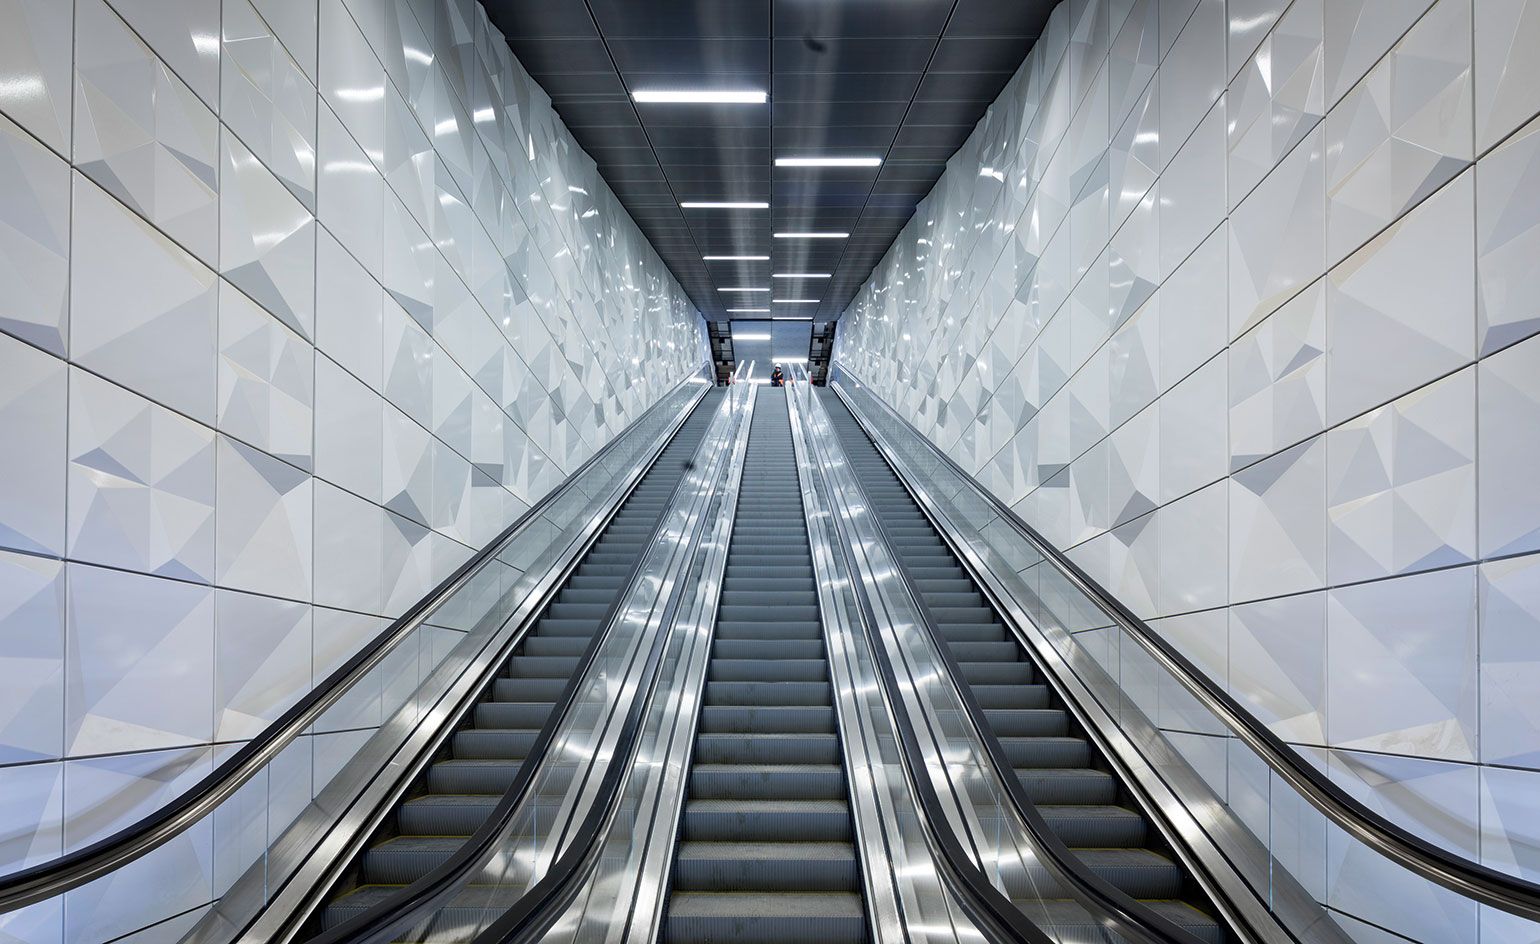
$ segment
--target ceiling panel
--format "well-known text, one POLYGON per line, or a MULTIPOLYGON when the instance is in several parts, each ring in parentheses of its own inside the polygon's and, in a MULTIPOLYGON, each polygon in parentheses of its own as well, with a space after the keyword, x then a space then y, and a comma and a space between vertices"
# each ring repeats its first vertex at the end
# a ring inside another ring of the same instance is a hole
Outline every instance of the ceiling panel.
POLYGON ((567 0, 481 0, 522 64, 551 96, 554 107, 708 320, 726 320, 726 308, 774 306, 771 298, 818 298, 818 304, 786 306, 788 314, 837 318, 1025 55, 1041 30, 1054 4, 1046 0, 567 0), (630 96, 636 89, 763 89, 770 101, 762 105, 635 105, 630 96), (881 157, 881 168, 798 168, 773 166, 776 156, 881 157), (681 200, 757 200, 772 204, 759 210, 681 210, 681 200), (778 231, 848 232, 848 240, 791 240, 771 238, 778 231), (769 254, 767 261, 703 262, 702 255, 769 254), (828 273, 831 277, 806 281, 770 278, 776 272, 828 273), (718 292, 736 286, 775 288, 773 292, 749 294, 718 292))

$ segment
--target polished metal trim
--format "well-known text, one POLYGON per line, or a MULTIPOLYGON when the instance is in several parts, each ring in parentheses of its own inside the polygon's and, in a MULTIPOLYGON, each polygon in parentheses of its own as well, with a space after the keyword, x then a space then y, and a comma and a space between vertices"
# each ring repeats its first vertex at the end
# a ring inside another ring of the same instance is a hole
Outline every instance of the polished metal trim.
MULTIPOLYGON (((1329 780, 1272 733, 1262 721, 1249 712, 1048 542, 873 392, 872 399, 895 420, 910 429, 915 437, 993 507, 998 517, 1015 528, 1080 591, 1095 602, 1164 669, 1280 777, 1338 827, 1362 843, 1423 878, 1486 905, 1531 920, 1540 920, 1540 885, 1464 858, 1431 844, 1368 808, 1329 780)), ((913 481, 880 432, 866 418, 838 380, 829 386, 844 402, 933 521, 938 518, 934 499, 913 481)), ((987 572, 975 555, 955 540, 955 525, 942 526, 937 527, 977 574, 987 572)), ((1012 620, 1041 632, 1032 621, 1016 610, 1012 620)), ((1131 767, 1141 772, 1141 783, 1153 774, 1141 761, 1131 767)), ((1055 648, 1042 639, 1032 645, 1035 652, 1055 648)), ((1065 675, 1063 659, 1055 654, 1056 674, 1065 675)), ((842 366, 841 373, 857 385, 862 382, 842 366)), ((1208 859, 1225 857, 1217 848, 1208 859)), ((1119 735, 1113 743, 1128 743, 1119 735)), ((1200 829, 1194 824, 1185 834, 1200 829)), ((1163 811, 1173 804, 1161 803, 1163 811)))

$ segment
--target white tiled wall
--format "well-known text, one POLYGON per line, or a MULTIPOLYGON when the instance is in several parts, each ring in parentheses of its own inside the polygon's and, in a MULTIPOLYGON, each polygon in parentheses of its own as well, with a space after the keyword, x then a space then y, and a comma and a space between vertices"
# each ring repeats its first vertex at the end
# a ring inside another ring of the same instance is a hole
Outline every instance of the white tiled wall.
MULTIPOLYGON (((835 363, 859 376, 1061 548, 1274 723, 1279 734, 1422 801, 1375 799, 1440 841, 1500 866, 1540 876, 1540 687, 1540 300, 1540 2, 1510 0, 1070 0, 1056 8, 1048 30, 841 320, 835 363)), ((1473 908, 1445 915, 1454 939, 1475 939, 1473 908)), ((1354 889, 1340 860, 1329 895, 1344 908, 1354 889)))
MULTIPOLYGON (((699 316, 473 0, 0 0, 0 785, 0 870, 42 860, 109 832, 204 773, 217 753, 198 748, 247 739, 706 359, 699 316)), ((378 719, 379 707, 321 726, 313 757, 291 755, 292 784, 302 803, 378 719)), ((77 925, 68 934, 79 941, 134 929, 77 925)), ((207 901, 204 889, 168 891, 169 901, 207 901)), ((109 921, 110 901, 71 910, 109 921)), ((207 837, 166 854, 193 856, 207 837)))

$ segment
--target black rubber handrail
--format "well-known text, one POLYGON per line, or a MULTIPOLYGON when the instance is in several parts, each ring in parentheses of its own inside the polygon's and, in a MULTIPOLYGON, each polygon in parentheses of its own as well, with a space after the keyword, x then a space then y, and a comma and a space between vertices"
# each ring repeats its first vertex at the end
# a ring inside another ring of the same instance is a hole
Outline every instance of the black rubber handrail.
MULTIPOLYGON (((90 844, 43 863, 0 876, 0 914, 55 897, 131 863, 189 828, 256 774, 353 685, 375 667, 420 620, 498 552, 515 533, 572 488, 581 475, 618 445, 618 435, 576 469, 559 487, 537 501, 502 532, 305 695, 189 789, 138 820, 90 844)), ((666 403, 672 395, 695 379, 694 373, 671 388, 631 424, 631 429, 666 403)), ((711 386, 706 385, 686 406, 662 442, 666 445, 711 386)))
MULTIPOLYGON (((1012 768, 999 741, 982 721, 982 711, 968 685, 960 683, 962 672, 941 639, 932 614, 914 589, 915 585, 878 515, 870 514, 902 586, 915 605, 926 634, 946 666, 949 680, 960 698, 1009 798, 1021 817, 1045 865, 1115 932, 1126 940, 1148 944, 1201 944, 1197 938, 1096 875, 1060 840, 1010 772, 1012 768)), ((868 637, 886 683, 893 693, 891 700, 905 746, 920 751, 910 718, 897 699, 899 687, 889 654, 869 627, 868 637)), ((927 777, 917 779, 922 802, 927 795, 935 802, 926 804, 928 816, 940 815, 940 804, 927 777)), ((856 570, 853 561, 848 566, 853 582, 861 584, 862 616, 875 622, 864 581, 855 581, 856 570)), ((1013 901, 997 890, 979 871, 978 878, 1015 915, 1026 920, 1013 901)), ((840 542, 848 560, 851 540, 841 514, 830 514, 844 539, 840 542)), ((859 478, 852 473, 851 479, 864 506, 872 509, 859 478)), ((950 847, 972 864, 972 859, 948 829, 950 847)))
MULTIPOLYGON (((525 801, 557 731, 585 682, 585 676, 606 640, 610 637, 616 620, 661 533, 667 528, 668 513, 689 478, 687 471, 676 484, 652 532, 600 622, 600 631, 591 639, 509 788, 478 829, 446 860, 409 885, 358 915, 306 940, 311 944, 368 944, 391 941, 413 923, 427 917, 463 887, 467 874, 479 867, 520 805, 525 801)), ((638 703, 633 702, 619 744, 627 744, 638 703)), ((663 642, 661 636, 645 665, 654 666, 663 642)), ((612 762, 602 783, 609 785, 614 768, 625 766, 612 762)), ((584 821, 585 828, 595 815, 592 809, 584 821)), ((671 607, 679 593, 678 589, 666 605, 671 607)), ((708 516, 703 513, 697 530, 708 516)), ((519 902, 535 892, 533 887, 519 902)))
MULTIPOLYGON (((869 394, 886 414, 904 427, 952 472, 964 480, 1006 521, 1031 542, 1040 555, 1070 577, 1076 587, 1109 615, 1267 764, 1277 774, 1338 827, 1376 851, 1424 879, 1486 905, 1532 921, 1540 921, 1540 885, 1458 855, 1425 840, 1379 814, 1342 789, 1274 734, 1271 729, 1074 563, 873 392, 869 394)), ((914 490, 895 460, 836 380, 830 387, 839 396, 909 492, 914 490)), ((867 386, 842 365, 839 371, 861 387, 867 386)))

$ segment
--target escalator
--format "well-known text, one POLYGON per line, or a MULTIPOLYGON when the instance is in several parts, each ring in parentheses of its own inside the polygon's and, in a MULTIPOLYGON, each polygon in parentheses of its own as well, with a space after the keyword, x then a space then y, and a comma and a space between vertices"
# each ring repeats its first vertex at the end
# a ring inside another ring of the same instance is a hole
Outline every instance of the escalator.
MULTIPOLYGON (((926 609, 960 670, 991 731, 996 736, 1026 795, 1053 831, 1088 870, 1201 941, 1222 942, 1227 936, 1206 896, 1166 846, 1154 825, 1142 814, 1042 676, 838 396, 825 389, 819 393, 852 468, 926 609)), ((1083 928, 1090 940, 1101 921, 1081 904, 1065 897, 1018 903, 1028 917, 1043 926, 1061 929, 1083 928)))
POLYGON ((663 936, 668 942, 820 940, 834 942, 866 941, 867 928, 843 766, 785 391, 767 386, 760 390, 753 418, 684 807, 663 936))
POLYGON ((431 763, 337 887, 321 918, 328 929, 363 914, 449 859, 490 814, 513 783, 555 705, 582 662, 583 655, 615 604, 695 454, 721 402, 721 388, 708 391, 619 509, 468 716, 466 723, 447 740, 444 753, 431 763))

